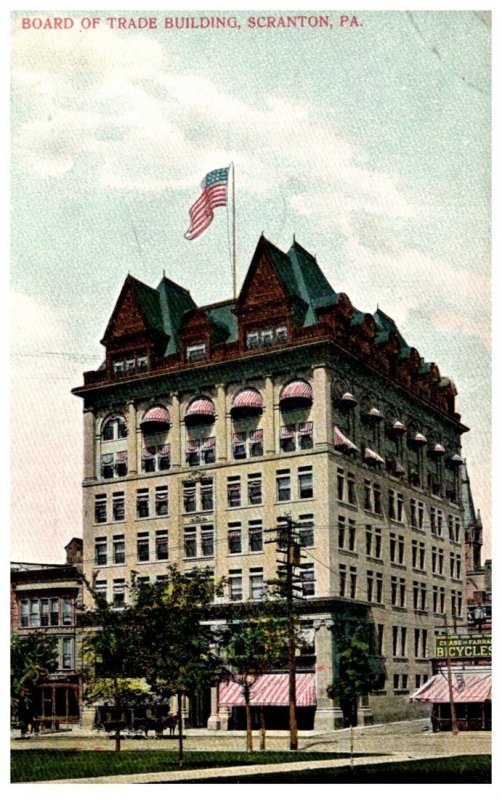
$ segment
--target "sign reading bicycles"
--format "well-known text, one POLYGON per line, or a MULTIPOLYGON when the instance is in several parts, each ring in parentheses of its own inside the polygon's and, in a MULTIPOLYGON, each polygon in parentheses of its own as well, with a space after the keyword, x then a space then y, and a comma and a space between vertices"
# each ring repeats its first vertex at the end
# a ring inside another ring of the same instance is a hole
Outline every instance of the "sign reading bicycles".
POLYGON ((448 657, 452 658, 472 658, 474 657, 491 658, 492 652, 492 641, 491 634, 456 634, 448 636, 442 635, 437 635, 435 642, 435 658, 442 658, 448 657))

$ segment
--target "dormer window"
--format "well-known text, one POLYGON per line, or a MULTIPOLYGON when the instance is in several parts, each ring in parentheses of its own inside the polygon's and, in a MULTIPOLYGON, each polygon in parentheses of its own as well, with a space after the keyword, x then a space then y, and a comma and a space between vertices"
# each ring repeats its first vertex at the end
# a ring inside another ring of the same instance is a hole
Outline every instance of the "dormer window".
POLYGON ((113 369, 114 375, 120 375, 124 374, 124 362, 125 361, 122 360, 118 361, 114 361, 113 364, 113 369))
POLYGON ((190 346, 186 347, 186 359, 188 363, 192 363, 200 361, 205 360, 206 356, 206 344, 204 343, 190 346))

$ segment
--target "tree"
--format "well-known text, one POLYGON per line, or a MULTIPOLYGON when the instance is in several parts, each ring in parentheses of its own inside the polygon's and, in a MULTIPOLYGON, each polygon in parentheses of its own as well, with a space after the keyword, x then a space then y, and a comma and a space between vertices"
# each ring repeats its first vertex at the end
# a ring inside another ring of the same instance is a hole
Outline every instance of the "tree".
POLYGON ((133 612, 137 673, 144 675, 156 695, 168 700, 173 694, 177 697, 178 719, 179 763, 183 767, 183 736, 182 697, 200 692, 217 683, 222 673, 222 664, 216 653, 214 635, 209 625, 203 623, 210 617, 210 608, 215 596, 221 593, 222 582, 215 583, 209 570, 195 570, 189 573, 180 573, 176 567, 170 566, 162 582, 135 587, 133 612))
MULTIPOLYGON (((259 677, 269 671, 284 666, 288 658, 288 640, 286 634, 286 621, 283 608, 281 612, 279 603, 261 602, 252 602, 239 607, 239 616, 230 625, 223 647, 228 679, 241 686, 246 710, 247 751, 252 752, 252 732, 251 699, 252 688, 259 677)), ((262 745, 264 749, 264 733, 263 712, 261 712, 262 745)))
MULTIPOLYGON (((87 612, 83 621, 88 629, 83 645, 84 669, 86 681, 85 700, 92 703, 101 701, 112 705, 115 727, 115 752, 119 753, 121 748, 121 729, 125 726, 123 716, 126 708, 145 700, 148 696, 149 688, 137 677, 137 649, 135 633, 134 608, 127 606, 118 610, 98 596, 94 595, 96 607, 87 612)), ((88 586, 91 592, 93 587, 88 586)))
POLYGON ((11 638, 11 715, 19 721, 23 735, 33 722, 34 713, 33 709, 34 703, 33 692, 39 682, 50 674, 57 666, 57 642, 55 638, 40 632, 34 632, 26 635, 13 634, 11 638))
POLYGON ((358 699, 379 687, 381 680, 381 667, 379 662, 370 652, 370 646, 367 641, 364 629, 360 627, 350 635, 340 636, 339 641, 339 675, 331 685, 327 687, 327 695, 332 698, 338 697, 344 711, 344 717, 352 722, 357 716, 357 707, 358 699))

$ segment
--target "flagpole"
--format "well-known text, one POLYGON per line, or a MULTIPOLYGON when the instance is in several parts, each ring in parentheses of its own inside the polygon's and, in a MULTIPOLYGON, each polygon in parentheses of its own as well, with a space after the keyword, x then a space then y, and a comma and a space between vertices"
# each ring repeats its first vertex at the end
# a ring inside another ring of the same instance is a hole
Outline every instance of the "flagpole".
POLYGON ((236 279, 236 239, 235 208, 235 166, 233 162, 231 162, 232 172, 232 272, 233 294, 233 299, 236 299, 237 294, 236 279))

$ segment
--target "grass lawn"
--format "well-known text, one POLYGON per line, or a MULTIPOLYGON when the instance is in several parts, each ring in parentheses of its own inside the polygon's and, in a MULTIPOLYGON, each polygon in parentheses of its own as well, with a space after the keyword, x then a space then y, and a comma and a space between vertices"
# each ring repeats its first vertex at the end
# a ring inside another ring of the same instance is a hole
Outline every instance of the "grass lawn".
MULTIPOLYGON (((335 783, 412 784, 487 784, 491 783, 491 755, 478 755, 476 756, 458 756, 454 757, 368 766, 354 766, 353 771, 349 767, 303 770, 292 773, 270 773, 262 776, 234 777, 195 781, 189 783, 249 783, 326 784, 335 783)), ((182 783, 177 780, 172 783, 182 783)))
MULTIPOLYGON (((11 751, 11 782, 24 782, 79 778, 88 778, 109 775, 148 773, 178 769, 178 755, 176 751, 142 750, 135 751, 129 750, 117 754, 112 751, 89 751, 73 749, 28 749, 11 751)), ((306 761, 349 757, 348 753, 258 752, 250 754, 243 752, 205 752, 186 751, 184 760, 186 769, 258 764, 284 763, 294 761, 306 761)))

